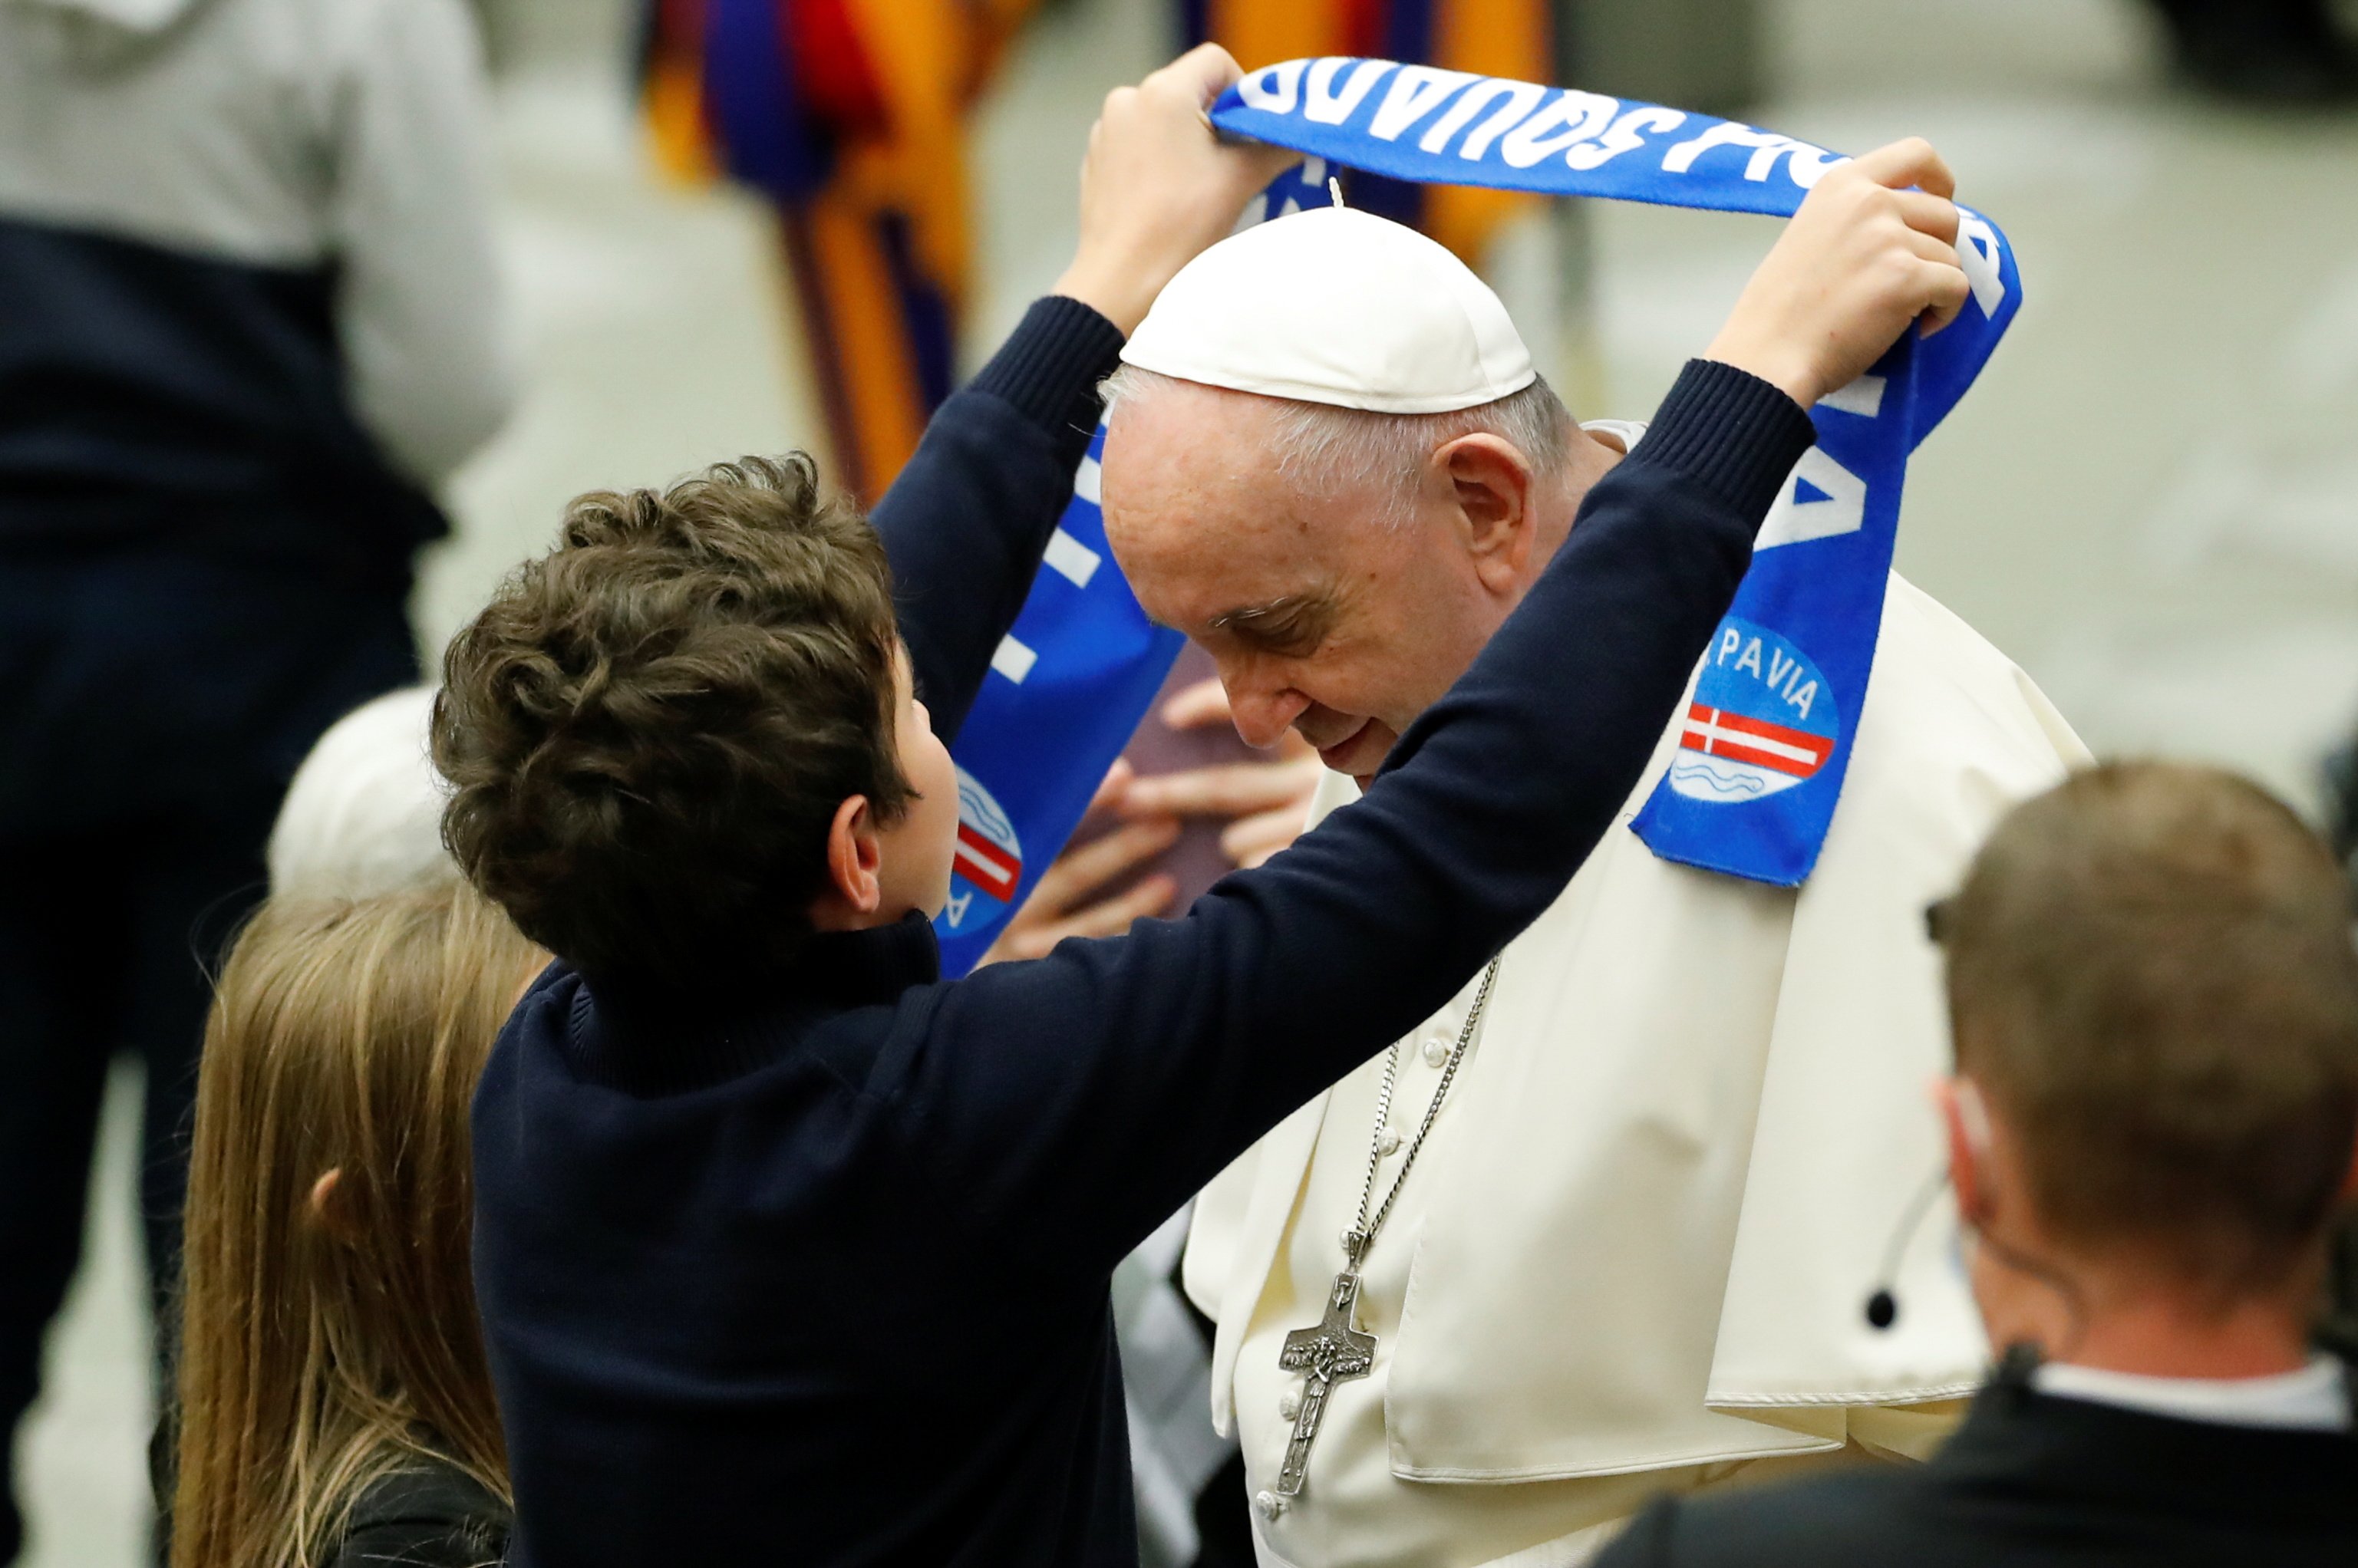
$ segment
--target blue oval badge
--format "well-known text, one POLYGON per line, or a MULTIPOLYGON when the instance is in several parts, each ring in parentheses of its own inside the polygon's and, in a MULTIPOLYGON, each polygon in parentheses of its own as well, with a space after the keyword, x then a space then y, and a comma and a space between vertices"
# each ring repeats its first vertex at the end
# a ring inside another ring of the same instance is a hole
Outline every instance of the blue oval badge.
POLYGON ((959 823, 949 895, 942 920, 947 935, 968 935, 989 929, 1008 914, 1021 884, 1024 867, 1020 841, 1012 823, 991 794, 963 768, 958 768, 959 823))
POLYGON ((1682 796, 1715 805, 1762 799, 1805 782, 1826 765, 1841 738, 1840 716, 1830 687, 1800 648, 1767 628, 1730 616, 1722 622, 1709 651, 1684 722, 1680 751, 1670 770, 1671 787, 1682 796))

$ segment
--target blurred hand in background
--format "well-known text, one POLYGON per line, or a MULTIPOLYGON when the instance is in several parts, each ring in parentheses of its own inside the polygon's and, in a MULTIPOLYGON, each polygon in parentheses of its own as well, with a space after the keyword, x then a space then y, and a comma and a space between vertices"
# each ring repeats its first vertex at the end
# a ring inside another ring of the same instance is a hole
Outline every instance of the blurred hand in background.
MULTIPOLYGON (((1289 729, 1269 760, 1236 762, 1133 779, 1116 806, 1125 819, 1212 817, 1228 822, 1219 842, 1232 866, 1256 868, 1296 839, 1306 827, 1311 799, 1325 771, 1307 741, 1289 729)), ((1233 722, 1228 694, 1217 679, 1206 679, 1167 699, 1160 713, 1164 725, 1175 730, 1197 730, 1233 722)))
MULTIPOLYGON (((1118 823, 1111 830, 1075 844, 1058 856, 980 962, 1042 957, 1065 938, 1118 935, 1137 919, 1172 913, 1179 892, 1178 881, 1154 863, 1177 842, 1185 821, 1203 818, 1224 822, 1219 845, 1231 867, 1258 867, 1301 836, 1323 769, 1308 744, 1290 732, 1271 759, 1224 763, 1141 777, 1127 760, 1116 762, 1090 804, 1090 818, 1118 823)), ((1227 694, 1216 678, 1187 686, 1165 700, 1157 717, 1171 730, 1198 730, 1231 723, 1227 694)))

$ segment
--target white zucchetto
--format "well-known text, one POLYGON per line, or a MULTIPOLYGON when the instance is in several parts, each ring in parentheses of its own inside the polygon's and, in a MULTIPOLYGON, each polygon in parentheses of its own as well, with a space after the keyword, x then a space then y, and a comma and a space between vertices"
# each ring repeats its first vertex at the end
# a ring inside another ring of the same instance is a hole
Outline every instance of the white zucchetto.
POLYGON ((1498 296, 1449 250, 1413 230, 1358 210, 1333 207, 1304 211, 1254 226, 1210 246, 1168 283, 1122 351, 1121 360, 1142 369, 1204 384, 1299 401, 1390 413, 1437 413, 1476 406, 1521 391, 1537 378, 1529 352, 1498 296))

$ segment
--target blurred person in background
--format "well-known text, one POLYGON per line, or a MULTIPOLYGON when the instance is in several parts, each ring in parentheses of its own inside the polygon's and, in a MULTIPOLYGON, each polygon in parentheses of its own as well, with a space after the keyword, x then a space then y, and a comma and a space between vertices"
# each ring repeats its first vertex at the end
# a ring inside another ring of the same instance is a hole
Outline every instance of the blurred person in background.
MULTIPOLYGON (((320 730, 357 701, 416 677, 406 607, 415 550, 447 529, 432 491, 503 422, 514 381, 489 231, 487 116, 475 29, 460 0, 0 0, 0 1439, 11 1434, 37 1393, 42 1336, 77 1265, 95 1123, 109 1057, 135 1053, 147 1069, 142 1197, 150 1282, 161 1302, 176 1270, 189 1112, 211 957, 264 880, 262 848, 287 778, 320 730)), ((22 1528, 12 1500, 0 1500, 0 1563, 16 1555, 22 1528)))
POLYGON ((395 892, 438 887, 461 877, 442 841, 440 820, 449 792, 427 754, 428 720, 436 688, 419 684, 386 693, 345 714, 322 735, 295 773, 268 840, 266 857, 270 892, 276 897, 303 896, 360 898, 395 892))
POLYGON ((644 0, 642 79, 656 160, 675 177, 696 180, 724 172, 773 203, 809 373, 821 407, 832 477, 867 507, 880 500, 956 383, 956 344, 969 290, 967 123, 1006 45, 1037 0, 644 0))
POLYGON ((2352 897, 2324 846, 2282 805, 2244 781, 2209 768, 2117 763, 2080 774, 2013 812, 1979 853, 1960 892, 1931 915, 1945 953, 1957 1071, 1939 1090, 1973 1292, 2003 1364, 1955 1438, 1920 1471, 1854 1474, 1717 1499, 1660 1503, 1599 1559, 1600 1568, 1653 1565, 1909 1564, 2344 1564, 2358 1560, 2352 1367, 2311 1347, 2331 1221, 2358 1187, 2358 962, 2351 943, 2352 897))
POLYGON ((2197 85, 2226 96, 2266 103, 2338 103, 2358 98, 2358 36, 2344 18, 2350 11, 2330 0, 2153 0, 2168 27, 2180 70, 2197 85))

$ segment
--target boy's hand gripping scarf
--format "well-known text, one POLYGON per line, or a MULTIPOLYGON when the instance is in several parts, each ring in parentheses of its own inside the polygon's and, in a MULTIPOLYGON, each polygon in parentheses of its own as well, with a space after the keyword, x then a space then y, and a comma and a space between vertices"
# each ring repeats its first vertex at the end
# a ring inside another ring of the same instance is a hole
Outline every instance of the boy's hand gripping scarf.
MULTIPOLYGON (((1704 658, 1674 761, 1632 827, 1665 860, 1776 885, 1799 885, 1812 870, 1836 805, 1871 670, 1909 455, 1970 387, 2021 303, 2020 279, 2009 243, 1988 220, 1962 208, 1958 250, 1973 288, 1962 316, 1933 339, 1907 334, 1866 376, 1823 399, 1812 415, 1819 434, 1762 527, 1750 572, 1704 658)), ((1657 105, 1389 61, 1325 57, 1253 71, 1212 109, 1217 129, 1394 178, 1789 217, 1838 156, 1778 134, 1657 105)), ((941 927, 947 970, 962 970, 1065 838, 1158 687, 1179 640, 1149 625, 1108 558, 1094 484, 1101 431, 1040 579, 959 741, 963 820, 957 877, 941 927)), ((1311 201, 1308 168, 1272 191, 1270 207, 1311 201)))

